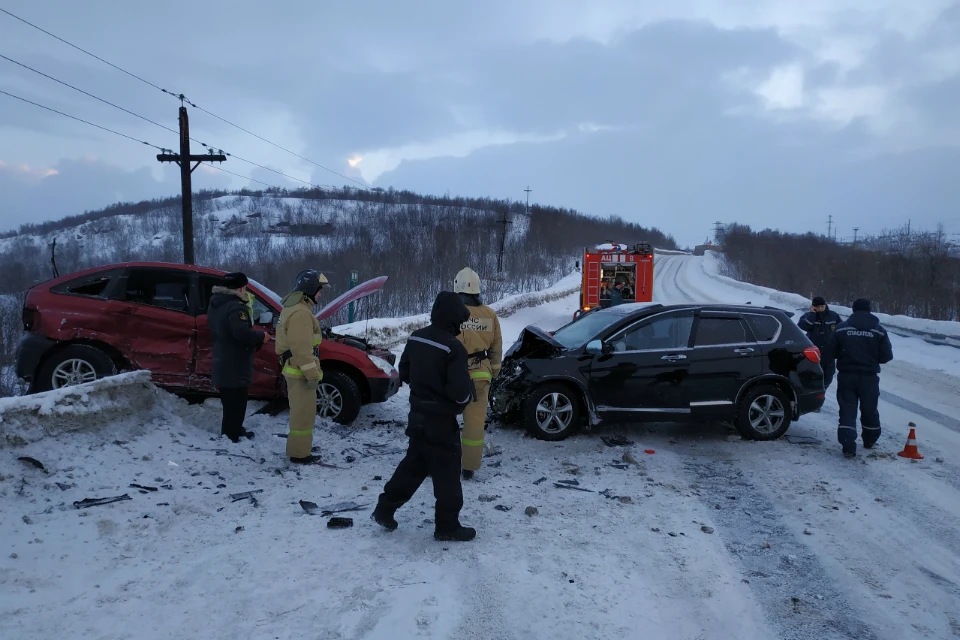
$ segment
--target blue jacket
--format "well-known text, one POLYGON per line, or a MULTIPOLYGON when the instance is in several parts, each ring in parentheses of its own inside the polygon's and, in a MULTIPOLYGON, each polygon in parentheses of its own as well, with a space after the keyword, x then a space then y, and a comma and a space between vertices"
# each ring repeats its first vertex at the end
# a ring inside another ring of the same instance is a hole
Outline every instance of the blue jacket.
POLYGON ((878 318, 869 312, 859 311, 853 313, 848 319, 839 325, 830 342, 831 351, 836 359, 837 369, 841 372, 868 373, 880 373, 882 364, 886 364, 893 359, 892 346, 887 332, 880 324, 878 318))
POLYGON ((839 315, 828 307, 825 311, 820 313, 812 311, 805 313, 800 319, 797 324, 807 335, 811 342, 821 350, 823 360, 834 359, 830 344, 834 333, 842 321, 839 315))
POLYGON ((621 292, 615 288, 614 288, 609 291, 610 301, 610 305, 611 307, 620 305, 624 303, 621 292))

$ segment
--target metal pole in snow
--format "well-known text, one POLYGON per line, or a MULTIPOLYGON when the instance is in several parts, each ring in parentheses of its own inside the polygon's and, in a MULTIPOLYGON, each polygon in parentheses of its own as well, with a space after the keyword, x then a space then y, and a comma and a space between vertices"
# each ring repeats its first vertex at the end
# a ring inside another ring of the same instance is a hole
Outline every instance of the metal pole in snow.
MULTIPOLYGON (((349 285, 349 289, 352 289, 356 287, 358 283, 358 271, 352 270, 350 273, 349 285)), ((348 307, 348 323, 353 323, 355 318, 355 302, 351 302, 348 307)))

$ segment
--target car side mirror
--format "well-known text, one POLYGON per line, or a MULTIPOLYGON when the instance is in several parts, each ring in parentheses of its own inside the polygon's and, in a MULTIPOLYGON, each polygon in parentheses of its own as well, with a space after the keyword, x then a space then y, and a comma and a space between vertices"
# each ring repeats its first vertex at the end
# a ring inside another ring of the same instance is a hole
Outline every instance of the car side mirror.
POLYGON ((257 321, 257 325, 265 325, 263 326, 271 325, 273 321, 273 313, 269 311, 262 313, 259 317, 257 321))
POLYGON ((599 355, 604 353, 604 347, 603 343, 599 340, 593 340, 586 345, 586 353, 593 355, 599 355))

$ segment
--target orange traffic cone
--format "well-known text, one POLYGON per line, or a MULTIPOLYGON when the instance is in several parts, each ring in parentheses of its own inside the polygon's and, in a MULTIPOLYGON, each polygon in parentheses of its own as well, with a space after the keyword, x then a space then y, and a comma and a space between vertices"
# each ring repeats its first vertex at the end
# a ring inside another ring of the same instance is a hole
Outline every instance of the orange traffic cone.
POLYGON ((915 429, 911 427, 904 450, 898 453, 899 456, 906 458, 917 460, 923 459, 923 456, 919 453, 916 441, 915 429))

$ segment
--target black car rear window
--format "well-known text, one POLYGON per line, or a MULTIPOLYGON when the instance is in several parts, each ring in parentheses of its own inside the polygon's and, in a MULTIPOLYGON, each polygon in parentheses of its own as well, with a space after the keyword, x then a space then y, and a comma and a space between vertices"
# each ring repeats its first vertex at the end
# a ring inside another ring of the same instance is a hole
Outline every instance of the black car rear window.
POLYGON ((739 318, 728 318, 702 317, 699 322, 696 339, 695 346, 705 346, 735 344, 741 344, 753 340, 747 338, 745 327, 739 318))
POLYGON ((780 322, 774 316, 755 314, 744 314, 744 318, 753 332, 758 342, 769 342, 775 339, 781 327, 780 322))

